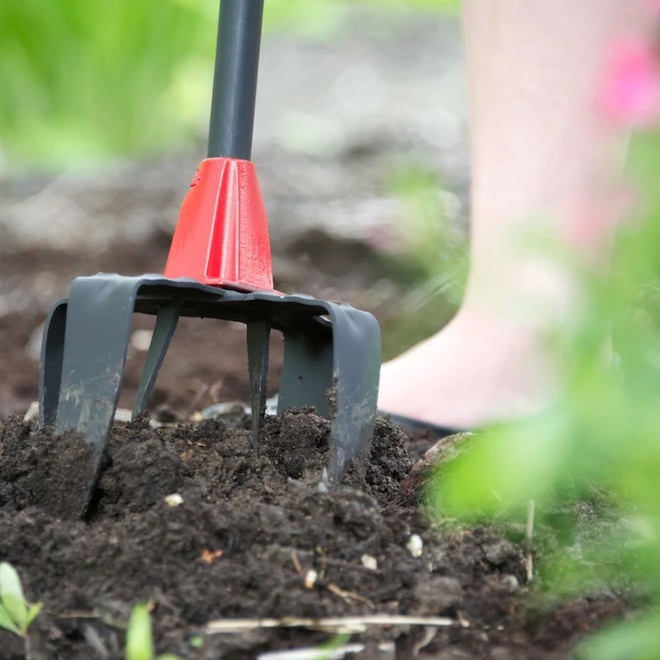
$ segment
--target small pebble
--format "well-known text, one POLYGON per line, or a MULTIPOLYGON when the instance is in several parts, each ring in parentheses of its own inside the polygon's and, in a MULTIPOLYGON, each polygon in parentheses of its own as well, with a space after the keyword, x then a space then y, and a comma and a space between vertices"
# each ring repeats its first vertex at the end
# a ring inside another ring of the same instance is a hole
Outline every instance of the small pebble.
POLYGON ((318 574, 315 570, 311 569, 306 573, 304 580, 304 584, 307 589, 312 589, 315 584, 318 578, 318 574))
POLYGON ((519 586, 519 582, 516 576, 510 574, 506 574, 501 576, 500 581, 500 586, 505 590, 512 593, 518 590, 519 586))
POLYGON ((378 564, 376 558, 367 554, 363 554, 361 558, 361 562, 365 568, 373 571, 377 570, 378 564))
POLYGON ((422 556, 423 545, 423 541, 420 536, 416 534, 412 534, 410 537, 406 546, 412 556, 416 558, 422 556))
POLYGON ((176 507, 182 504, 184 500, 182 496, 177 493, 176 493, 165 496, 164 500, 168 506, 172 507, 176 507))

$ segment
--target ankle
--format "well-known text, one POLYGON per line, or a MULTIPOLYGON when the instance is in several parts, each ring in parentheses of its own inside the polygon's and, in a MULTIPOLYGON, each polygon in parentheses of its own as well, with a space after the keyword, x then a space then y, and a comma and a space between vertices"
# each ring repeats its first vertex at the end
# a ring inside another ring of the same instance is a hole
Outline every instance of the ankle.
POLYGON ((381 391, 378 403, 383 410, 445 426, 472 428, 485 423, 527 415, 542 409, 552 396, 552 372, 544 337, 545 329, 519 319, 507 318, 482 308, 465 306, 443 330, 383 366, 381 373, 381 391))

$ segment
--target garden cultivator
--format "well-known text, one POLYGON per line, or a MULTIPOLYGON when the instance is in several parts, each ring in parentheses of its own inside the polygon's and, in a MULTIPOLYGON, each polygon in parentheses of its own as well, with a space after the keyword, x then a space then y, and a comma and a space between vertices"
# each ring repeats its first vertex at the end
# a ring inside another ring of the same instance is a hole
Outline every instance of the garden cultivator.
POLYGON ((282 331, 285 348, 277 410, 313 406, 318 414, 332 418, 328 472, 329 480, 338 480, 347 462, 368 452, 375 417, 380 361, 380 332, 374 316, 341 303, 318 300, 306 295, 284 295, 274 290, 267 221, 255 169, 250 161, 263 0, 221 0, 208 158, 201 163, 182 206, 164 273, 129 277, 105 273, 74 279, 67 298, 52 308, 45 326, 40 377, 40 425, 54 425, 58 435, 70 430, 80 433, 89 446, 90 464, 80 472, 82 483, 73 483, 74 503, 64 515, 83 515, 91 498, 119 398, 134 312, 156 315, 156 322, 134 408, 134 415, 144 410, 179 317, 205 317, 245 322, 247 329, 247 356, 253 417, 252 442, 258 443, 260 423, 265 413, 270 329, 282 331))

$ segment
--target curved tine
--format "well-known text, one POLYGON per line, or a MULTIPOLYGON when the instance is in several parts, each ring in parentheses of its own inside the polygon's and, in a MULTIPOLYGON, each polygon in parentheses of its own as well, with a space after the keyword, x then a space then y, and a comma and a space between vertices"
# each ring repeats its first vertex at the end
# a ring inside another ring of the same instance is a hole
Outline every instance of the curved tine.
POLYGON ((70 429, 82 433, 90 444, 93 460, 98 461, 105 447, 109 430, 113 421, 122 381, 139 278, 122 277, 117 275, 99 275, 91 277, 82 277, 74 280, 69 295, 60 392, 56 423, 56 432, 61 434, 70 429))
POLYGON ((67 300, 59 300, 51 309, 44 323, 43 330, 40 366, 38 399, 39 403, 39 427, 55 425, 60 390, 67 310, 67 300))
POLYGON ((331 316, 333 332, 333 385, 336 408, 331 429, 329 472, 331 479, 339 480, 347 462, 354 458, 366 458, 369 453, 377 409, 377 403, 381 358, 381 337, 378 322, 371 314, 342 304, 326 303, 331 316))
POLYGON ((148 401, 164 358, 178 323, 180 308, 179 304, 174 303, 161 307, 157 313, 156 323, 144 365, 132 413, 133 418, 147 408, 148 401))
POLYGON ((260 428, 265 415, 269 359, 269 347, 270 327, 268 323, 263 321, 256 321, 247 323, 248 361, 252 415, 251 441, 254 446, 258 443, 260 428))

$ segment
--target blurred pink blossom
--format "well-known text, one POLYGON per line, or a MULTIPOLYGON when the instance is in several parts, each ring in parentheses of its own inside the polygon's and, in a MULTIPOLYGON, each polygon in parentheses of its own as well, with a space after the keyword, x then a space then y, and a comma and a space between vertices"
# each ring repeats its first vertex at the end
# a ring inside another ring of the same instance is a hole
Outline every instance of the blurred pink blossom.
POLYGON ((627 38, 614 43, 606 62, 605 73, 598 100, 599 109, 608 118, 618 123, 636 127, 647 127, 660 123, 660 60, 657 49, 653 44, 627 38))
POLYGON ((571 245, 587 247, 596 245, 604 241, 609 242, 612 236, 612 232, 620 221, 628 216, 633 209, 637 201, 634 191, 630 188, 622 187, 623 188, 606 190, 598 196, 585 197, 574 201, 571 209, 567 213, 566 236, 571 245))
POLYGON ((660 0, 646 0, 645 4, 647 10, 654 19, 660 14, 660 0))

